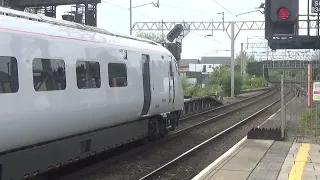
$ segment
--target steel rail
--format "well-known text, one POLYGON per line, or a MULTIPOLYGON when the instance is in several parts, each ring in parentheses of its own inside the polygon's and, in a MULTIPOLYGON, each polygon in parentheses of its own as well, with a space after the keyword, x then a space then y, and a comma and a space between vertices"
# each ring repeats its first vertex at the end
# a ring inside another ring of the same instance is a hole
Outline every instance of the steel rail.
MULTIPOLYGON (((175 132, 161 139, 156 140, 156 141, 145 144, 143 146, 137 147, 134 148, 129 151, 124 151, 122 155, 116 157, 116 156, 111 157, 110 162, 117 162, 122 159, 125 159, 126 157, 134 155, 134 154, 143 152, 151 147, 153 147, 159 144, 164 143, 171 140, 178 136, 180 136, 183 132, 187 132, 196 127, 198 127, 207 123, 211 121, 207 119, 205 122, 201 122, 196 124, 196 125, 185 128, 175 132)), ((255 96, 250 97, 240 101, 223 106, 222 106, 218 108, 212 109, 206 112, 213 112, 213 111, 222 109, 224 107, 229 107, 236 104, 242 103, 247 100, 256 98, 257 97, 265 94, 272 91, 273 90, 278 89, 274 85, 271 89, 266 92, 260 94, 255 96)), ((100 165, 100 160, 105 161, 101 159, 99 160, 94 160, 94 164, 98 165, 95 167, 91 167, 92 171, 96 171, 98 169, 105 167, 105 165, 101 164, 100 165)), ((238 108, 231 111, 232 112, 239 110, 256 102, 269 97, 273 95, 274 93, 270 95, 262 98, 259 98, 255 101, 244 106, 238 108)), ((223 113, 209 119, 213 120, 217 120, 222 117, 227 115, 227 113, 223 113)), ((70 173, 70 172, 68 173, 69 170, 65 170, 67 171, 67 173, 63 172, 58 172, 64 174, 66 174, 64 175, 59 175, 59 177, 62 177, 70 173)), ((81 169, 88 166, 89 165, 80 165, 81 169)), ((76 171, 72 170, 71 169, 71 174, 72 173, 76 171)), ((203 111, 201 114, 205 114, 203 111)), ((89 164, 91 164, 90 161, 89 164)), ((77 175, 72 175, 75 176, 77 175)))
POLYGON ((260 96, 268 93, 278 88, 277 86, 273 85, 271 88, 266 91, 262 93, 246 98, 242 100, 238 101, 228 104, 224 105, 214 108, 205 108, 208 110, 197 112, 195 114, 191 115, 182 116, 182 118, 178 121, 184 121, 194 117, 200 116, 204 114, 219 110, 223 108, 227 108, 238 104, 243 103, 256 98, 260 96))
MULTIPOLYGON (((204 125, 209 122, 211 121, 209 120, 205 121, 202 121, 197 123, 197 124, 187 127, 186 128, 174 131, 166 136, 162 138, 160 138, 152 142, 149 142, 140 146, 136 147, 135 144, 133 149, 124 150, 120 150, 122 151, 120 156, 111 156, 111 159, 109 159, 109 163, 111 164, 117 162, 126 158, 130 156, 134 156, 135 154, 144 152, 149 149, 155 146, 161 145, 161 144, 171 140, 193 129, 204 125)), ((217 120, 222 117, 227 113, 221 113, 223 114, 219 114, 210 120, 217 120)), ((99 169, 104 167, 106 166, 99 163, 92 169, 99 169)), ((68 172, 68 168, 70 169, 70 165, 73 170, 72 166, 77 166, 77 164, 70 164, 69 167, 68 167, 64 167, 67 168, 66 172, 67 170, 68 172)), ((69 174, 64 172, 60 172, 62 175, 58 175, 62 177, 66 175, 62 174, 69 174)), ((258 101, 265 98, 269 97, 273 94, 270 95, 266 97, 257 99, 256 101, 258 101)), ((83 161, 77 162, 80 163, 86 161, 90 161, 90 159, 84 159, 83 161)), ((240 109, 245 107, 249 105, 250 104, 245 104, 247 105, 238 108, 236 109, 240 109)), ((100 160, 96 160, 94 164, 96 164, 97 162, 101 162, 100 160)), ((83 167, 87 167, 87 165, 80 165, 83 169, 83 167)), ((232 104, 228 104, 226 107, 233 105, 234 105, 234 103, 232 104)), ((213 110, 209 110, 211 111, 206 111, 209 112, 213 112, 213 110)), ((50 171, 49 174, 54 172, 50 171)), ((268 90, 268 92, 271 92, 271 90, 268 90)), ((218 110, 222 108, 219 108, 215 110, 218 110)), ((272 90, 276 90, 274 89, 276 88, 272 89, 272 90)), ((91 164, 91 162, 88 163, 91 164)), ((59 171, 59 169, 56 170, 59 171)), ((261 93, 264 94, 266 93, 261 93)), ((246 98, 249 99, 251 98, 246 98)), ((97 170, 92 170, 95 171, 97 170)))
MULTIPOLYGON (((255 113, 237 123, 221 132, 218 134, 204 141, 196 146, 185 152, 179 156, 174 159, 163 165, 157 169, 146 175, 143 177, 139 179, 141 180, 145 180, 156 174, 160 172, 172 164, 176 162, 182 158, 188 155, 201 147, 211 141, 214 140, 228 132, 233 130, 240 125, 255 117, 266 110, 271 107, 277 103, 282 99, 280 97, 279 99, 273 102, 267 106, 261 109, 255 113)), ((230 114, 241 109, 242 109, 242 107, 234 110, 217 116, 212 118, 209 118, 207 121, 214 119, 219 118, 224 115, 230 114)), ((287 96, 290 92, 291 91, 288 91, 285 96, 287 96)))
MULTIPOLYGON (((190 126, 179 130, 174 131, 167 136, 167 138, 172 139, 172 138, 176 137, 176 136, 195 128, 205 125, 214 121, 216 121, 226 116, 235 112, 240 111, 244 108, 251 105, 256 104, 257 102, 268 98, 279 92, 280 89, 272 89, 274 90, 278 90, 269 95, 260 99, 256 99, 256 100, 248 104, 246 104, 237 108, 231 110, 224 113, 219 114, 207 119, 190 126)), ((290 91, 287 93, 288 94, 290 91)), ((271 92, 270 90, 269 92, 271 92)))

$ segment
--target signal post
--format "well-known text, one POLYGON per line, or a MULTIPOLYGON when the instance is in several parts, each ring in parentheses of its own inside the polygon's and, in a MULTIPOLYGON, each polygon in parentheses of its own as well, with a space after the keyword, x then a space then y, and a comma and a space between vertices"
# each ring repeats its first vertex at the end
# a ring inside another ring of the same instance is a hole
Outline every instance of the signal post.
MULTIPOLYGON (((299 35, 299 0, 265 0, 265 39, 268 41, 270 48, 274 50, 279 49, 320 49, 320 42, 318 36, 310 36, 310 22, 318 20, 309 20, 309 11, 307 16, 308 18, 308 28, 307 26, 308 35, 299 35)), ((314 3, 312 8, 314 12, 320 8, 318 4, 314 3), (316 4, 318 7, 315 8, 316 4)), ((320 27, 317 27, 318 32, 320 27)), ((316 3, 316 0, 312 1, 316 3)), ((305 0, 302 1, 305 2, 305 0)))
MULTIPOLYGON (((309 12, 310 14, 309 0, 308 1, 308 15, 307 13, 308 22, 307 35, 299 35, 299 0, 265 0, 265 38, 268 42, 270 48, 274 50, 279 49, 320 49, 319 28, 319 24, 317 27, 317 36, 310 36, 310 23, 309 12)), ((311 72, 312 64, 308 64, 308 107, 311 108, 312 106, 312 76, 311 72)), ((319 21, 319 0, 312 0, 311 13, 317 13, 318 15, 317 21, 319 21)))

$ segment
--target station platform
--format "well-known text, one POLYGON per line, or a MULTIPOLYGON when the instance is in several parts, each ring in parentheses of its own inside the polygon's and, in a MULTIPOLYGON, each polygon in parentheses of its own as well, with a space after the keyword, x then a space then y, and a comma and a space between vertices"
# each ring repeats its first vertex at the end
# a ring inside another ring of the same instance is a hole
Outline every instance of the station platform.
MULTIPOLYGON (((199 173, 193 180, 320 180, 320 142, 312 141, 305 138, 288 138, 284 141, 253 139, 247 139, 247 136, 239 142, 206 168, 199 173)), ((289 115, 291 120, 286 122, 287 126, 295 127, 300 120, 301 114, 306 108, 305 97, 295 98, 287 104, 286 113, 287 119, 289 115)), ((279 125, 280 117, 280 110, 267 119, 261 126, 270 126, 279 125)))
POLYGON ((193 180, 268 180, 320 180, 320 145, 316 144, 289 142, 269 140, 261 140, 245 139, 235 146, 228 152, 222 156, 197 175, 193 180))

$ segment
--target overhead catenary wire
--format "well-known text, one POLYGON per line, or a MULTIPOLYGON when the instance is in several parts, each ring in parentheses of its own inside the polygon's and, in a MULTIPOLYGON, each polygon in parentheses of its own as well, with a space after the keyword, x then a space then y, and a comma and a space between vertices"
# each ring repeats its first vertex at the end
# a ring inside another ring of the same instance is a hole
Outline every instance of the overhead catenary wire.
MULTIPOLYGON (((112 3, 106 0, 102 0, 103 3, 106 3, 119 8, 123 10, 128 11, 128 8, 123 7, 112 3)), ((145 15, 135 11, 131 11, 133 12, 147 18, 157 21, 162 21, 155 18, 145 15)), ((220 44, 225 44, 217 40, 211 38, 207 38, 210 40, 216 42, 220 44)), ((189 32, 192 34, 194 34, 203 38, 203 35, 193 32, 189 32)), ((164 4, 159 4, 162 5, 164 4)), ((172 7, 174 7, 173 5, 172 7)))
MULTIPOLYGON (((199 13, 203 13, 212 14, 212 11, 205 11, 197 9, 186 8, 182 7, 175 6, 166 4, 163 4, 160 0, 160 6, 164 6, 172 8, 177 9, 188 11, 198 12, 199 13)), ((147 3, 153 0, 144 0, 143 2, 147 3)), ((214 17, 213 19, 215 19, 214 17)))
MULTIPOLYGON (((103 3, 106 3, 119 8, 124 10, 128 11, 128 8, 123 7, 112 3, 105 0, 102 0, 103 3)), ((133 12, 147 18, 158 21, 158 20, 154 18, 140 13, 135 11, 131 11, 133 12)))
MULTIPOLYGON (((215 0, 212 1, 228 12, 232 15, 239 19, 240 21, 241 19, 229 10, 215 0)), ((257 30, 254 30, 260 37, 261 35, 257 30)))

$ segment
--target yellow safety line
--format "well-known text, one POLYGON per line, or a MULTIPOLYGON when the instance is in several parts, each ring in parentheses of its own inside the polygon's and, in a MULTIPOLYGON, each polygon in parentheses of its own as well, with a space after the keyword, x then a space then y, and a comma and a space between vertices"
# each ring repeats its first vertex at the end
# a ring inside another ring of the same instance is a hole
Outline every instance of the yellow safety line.
POLYGON ((287 180, 301 180, 305 164, 307 161, 308 156, 309 154, 310 144, 302 143, 297 154, 295 161, 291 169, 291 171, 289 175, 289 179, 287 180))

